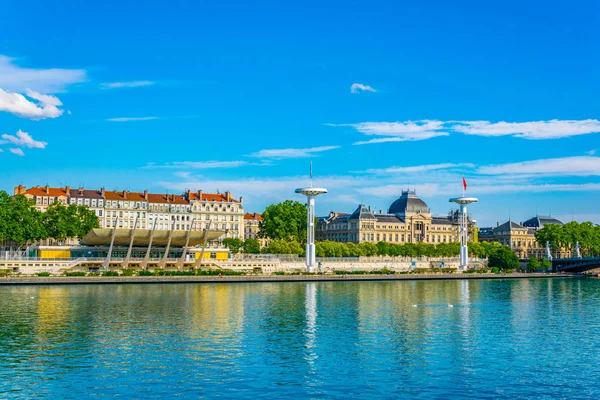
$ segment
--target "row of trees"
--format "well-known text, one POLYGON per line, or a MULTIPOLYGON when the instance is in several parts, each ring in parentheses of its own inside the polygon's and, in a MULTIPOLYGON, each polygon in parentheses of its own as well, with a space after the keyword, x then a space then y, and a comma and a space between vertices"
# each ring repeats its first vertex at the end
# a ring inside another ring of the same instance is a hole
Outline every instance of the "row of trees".
POLYGON ((74 204, 66 206, 61 203, 54 203, 49 205, 46 212, 42 212, 36 209, 33 200, 29 199, 22 195, 10 196, 6 191, 0 191, 0 245, 4 246, 10 243, 22 246, 50 238, 60 241, 71 238, 83 238, 91 229, 99 227, 99 220, 95 213, 86 206, 79 206, 74 204))
POLYGON ((545 246, 548 241, 553 250, 557 251, 563 249, 573 252, 578 242, 580 245, 582 256, 600 255, 600 225, 595 225, 591 222, 586 222, 580 223, 573 221, 563 225, 553 224, 546 225, 535 233, 536 239, 541 246, 545 246))
MULTIPOLYGON (((430 244, 420 243, 414 244, 410 243, 401 245, 383 242, 373 243, 367 242, 358 244, 327 241, 315 242, 317 257, 345 257, 378 256, 427 257, 458 257, 460 248, 458 243, 450 243, 430 244)), ((259 243, 255 238, 244 241, 237 239, 226 239, 222 242, 235 254, 241 251, 248 254, 288 254, 302 256, 306 253, 303 244, 295 240, 274 239, 268 245, 261 250, 259 243)), ((470 243, 470 256, 481 258, 488 258, 489 266, 504 270, 519 269, 519 263, 518 256, 508 247, 497 243, 470 243)), ((531 268, 547 268, 545 260, 531 265, 531 268)))

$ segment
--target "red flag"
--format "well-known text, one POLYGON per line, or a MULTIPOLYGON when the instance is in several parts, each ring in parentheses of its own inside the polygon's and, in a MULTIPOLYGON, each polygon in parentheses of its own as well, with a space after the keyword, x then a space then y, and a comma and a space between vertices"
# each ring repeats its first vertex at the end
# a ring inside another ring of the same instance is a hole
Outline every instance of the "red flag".
POLYGON ((462 181, 464 190, 468 189, 467 188, 467 183, 464 177, 463 176, 462 181))

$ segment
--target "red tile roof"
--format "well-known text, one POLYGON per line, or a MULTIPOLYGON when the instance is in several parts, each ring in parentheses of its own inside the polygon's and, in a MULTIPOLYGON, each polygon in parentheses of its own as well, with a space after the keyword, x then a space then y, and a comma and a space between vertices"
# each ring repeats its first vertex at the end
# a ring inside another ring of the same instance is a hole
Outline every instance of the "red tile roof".
POLYGON ((59 188, 43 187, 37 186, 26 190, 23 194, 29 195, 40 196, 65 197, 69 197, 65 188, 59 188))
POLYGON ((201 197, 201 201, 223 202, 228 202, 239 203, 240 201, 233 198, 229 192, 215 194, 189 191, 185 194, 181 195, 171 194, 152 194, 144 192, 113 191, 78 189, 71 189, 70 187, 62 188, 41 187, 39 186, 25 190, 23 186, 15 187, 15 193, 20 192, 24 194, 36 196, 69 197, 102 198, 103 196, 106 200, 127 201, 148 201, 152 203, 177 204, 188 204, 193 200, 197 200, 201 197))
MULTIPOLYGON (((227 193, 214 194, 206 193, 202 193, 202 197, 201 199, 202 201, 225 202, 230 202, 239 203, 239 200, 237 200, 232 197, 228 200, 227 195, 227 193)), ((189 194, 190 200, 197 200, 200 198, 199 197, 198 193, 192 192, 189 194)))
POLYGON ((251 220, 262 221, 262 215, 257 213, 246 213, 244 216, 244 220, 251 220))

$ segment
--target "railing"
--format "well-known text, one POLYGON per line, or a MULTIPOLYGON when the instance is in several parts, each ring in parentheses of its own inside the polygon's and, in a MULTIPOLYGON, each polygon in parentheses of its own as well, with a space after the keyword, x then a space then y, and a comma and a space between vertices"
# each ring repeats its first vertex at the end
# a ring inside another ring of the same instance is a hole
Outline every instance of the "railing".
MULTIPOLYGON (((317 262, 386 262, 458 262, 460 261, 459 257, 408 257, 378 256, 362 256, 358 257, 316 257, 317 262)), ((305 258, 301 256, 288 254, 236 254, 232 256, 231 260, 236 261, 264 261, 297 262, 304 262, 305 258)), ((470 262, 483 262, 487 259, 474 258, 470 258, 470 262)))

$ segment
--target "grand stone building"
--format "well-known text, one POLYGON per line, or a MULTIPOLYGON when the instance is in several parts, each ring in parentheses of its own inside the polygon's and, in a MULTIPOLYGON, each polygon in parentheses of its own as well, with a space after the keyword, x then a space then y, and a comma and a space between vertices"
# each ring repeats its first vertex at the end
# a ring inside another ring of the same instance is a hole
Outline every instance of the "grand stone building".
MULTIPOLYGON (((540 258, 546 256, 546 250, 544 245, 538 243, 535 236, 535 232, 539 229, 543 228, 545 225, 554 224, 562 225, 563 223, 559 220, 550 216, 537 216, 519 224, 511 220, 502 224, 498 223, 496 227, 491 227, 481 228, 479 234, 479 240, 485 242, 497 242, 510 247, 517 255, 521 259, 527 259, 533 256, 540 258)), ((559 251, 553 256, 558 257, 568 256, 565 251, 559 251)))
MULTIPOLYGON (((458 211, 453 211, 447 216, 434 216, 425 202, 417 196, 415 191, 406 190, 402 192, 400 197, 390 205, 387 213, 373 211, 370 207, 359 205, 354 212, 350 214, 331 212, 328 217, 319 218, 316 229, 316 239, 355 243, 370 242, 376 243, 380 241, 399 244, 421 242, 434 244, 455 242, 459 242, 459 216, 458 211)), ((472 227, 475 223, 469 218, 472 227)))

